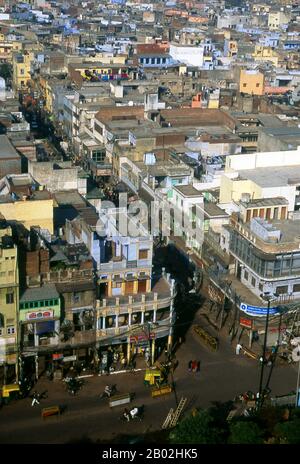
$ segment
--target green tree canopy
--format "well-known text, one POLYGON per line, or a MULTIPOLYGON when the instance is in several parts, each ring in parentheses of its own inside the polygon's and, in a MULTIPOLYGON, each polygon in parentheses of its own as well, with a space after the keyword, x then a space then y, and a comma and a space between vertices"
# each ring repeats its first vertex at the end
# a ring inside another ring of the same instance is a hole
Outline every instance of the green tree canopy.
POLYGON ((9 78, 11 78, 12 73, 12 69, 10 65, 6 63, 4 63, 0 65, 0 76, 6 80, 9 78))
POLYGON ((251 421, 239 421, 231 424, 230 427, 230 432, 229 443, 234 444, 260 444, 264 442, 262 438, 263 432, 260 428, 255 422, 251 421))
POLYGON ((299 444, 300 442, 300 419, 295 419, 291 421, 278 424, 275 428, 275 436, 280 439, 281 444, 282 443, 293 444, 299 444))
POLYGON ((208 410, 199 410, 195 415, 191 415, 182 420, 170 434, 170 442, 176 444, 216 444, 224 442, 223 439, 223 430, 217 427, 212 416, 208 410))

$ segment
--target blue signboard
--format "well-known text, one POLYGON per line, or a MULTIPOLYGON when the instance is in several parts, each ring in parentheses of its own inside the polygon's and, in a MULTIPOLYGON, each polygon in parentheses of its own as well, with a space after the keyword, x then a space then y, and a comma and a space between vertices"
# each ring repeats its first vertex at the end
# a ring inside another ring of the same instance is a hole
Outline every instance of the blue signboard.
MULTIPOLYGON (((241 302, 240 309, 241 310, 249 315, 256 316, 267 316, 268 310, 268 308, 264 307, 261 307, 251 306, 241 302)), ((274 315, 279 313, 277 306, 269 309, 269 313, 270 315, 274 315)))

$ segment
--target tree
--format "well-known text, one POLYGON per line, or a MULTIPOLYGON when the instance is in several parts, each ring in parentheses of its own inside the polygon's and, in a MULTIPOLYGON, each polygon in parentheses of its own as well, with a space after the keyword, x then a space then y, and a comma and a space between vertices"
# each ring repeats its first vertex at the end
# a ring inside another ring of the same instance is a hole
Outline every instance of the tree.
POLYGON ((208 410, 198 410, 195 415, 188 416, 181 422, 178 425, 170 434, 170 442, 176 444, 219 444, 223 442, 223 430, 215 426, 214 419, 208 410))
POLYGON ((12 74, 12 69, 10 65, 6 63, 0 65, 0 76, 6 80, 10 78, 11 78, 12 74))
POLYGON ((278 424, 275 428, 275 436, 279 439, 281 443, 292 444, 299 444, 300 442, 300 419, 296 419, 291 421, 283 423, 278 424))
POLYGON ((260 444, 264 442, 262 438, 263 432, 260 428, 255 422, 251 421, 238 421, 231 424, 230 428, 230 432, 229 443, 234 444, 260 444))

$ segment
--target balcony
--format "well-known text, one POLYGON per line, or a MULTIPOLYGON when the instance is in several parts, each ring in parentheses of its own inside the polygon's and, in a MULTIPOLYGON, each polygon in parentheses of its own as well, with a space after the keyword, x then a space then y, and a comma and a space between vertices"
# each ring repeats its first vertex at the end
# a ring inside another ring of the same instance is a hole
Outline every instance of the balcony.
POLYGON ((37 352, 41 353, 49 351, 55 351, 61 349, 72 347, 73 348, 83 346, 88 346, 96 342, 96 329, 81 331, 76 331, 73 337, 66 341, 62 341, 57 338, 59 337, 49 337, 46 342, 44 342, 38 346, 34 346, 34 342, 24 342, 22 348, 23 353, 26 352, 37 352))
POLYGON ((128 313, 128 306, 135 310, 141 311, 143 306, 145 310, 149 309, 153 309, 154 304, 157 304, 157 309, 161 309, 170 305, 172 298, 170 291, 162 293, 150 292, 146 294, 138 294, 116 297, 109 297, 102 300, 103 301, 98 300, 98 308, 107 310, 108 315, 113 315, 115 312, 115 308, 119 309, 120 313, 128 313))

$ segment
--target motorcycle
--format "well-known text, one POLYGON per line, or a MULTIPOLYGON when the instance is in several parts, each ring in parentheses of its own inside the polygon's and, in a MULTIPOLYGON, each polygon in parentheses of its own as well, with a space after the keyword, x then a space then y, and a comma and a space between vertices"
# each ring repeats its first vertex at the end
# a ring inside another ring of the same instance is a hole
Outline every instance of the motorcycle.
POLYGON ((125 422, 129 422, 133 420, 137 420, 142 421, 144 417, 144 405, 143 405, 139 407, 135 407, 129 410, 125 409, 125 410, 121 417, 121 420, 125 422))
POLYGON ((100 396, 100 399, 102 399, 106 397, 109 398, 114 395, 117 391, 116 385, 108 385, 110 386, 106 386, 103 392, 100 396))
POLYGON ((70 377, 68 377, 63 380, 66 382, 67 386, 68 393, 74 396, 79 391, 82 386, 83 382, 78 380, 78 379, 70 377))

